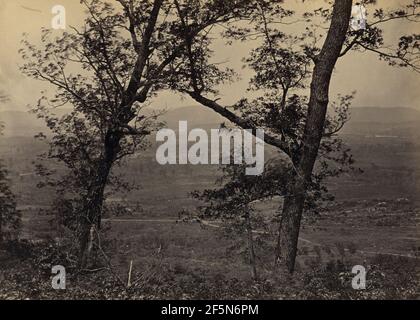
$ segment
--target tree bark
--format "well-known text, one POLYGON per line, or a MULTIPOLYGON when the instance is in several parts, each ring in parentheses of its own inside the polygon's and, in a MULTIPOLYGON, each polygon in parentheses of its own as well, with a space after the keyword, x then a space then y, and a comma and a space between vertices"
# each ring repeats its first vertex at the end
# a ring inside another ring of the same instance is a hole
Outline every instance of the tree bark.
POLYGON ((292 181, 283 205, 282 214, 277 243, 277 257, 287 268, 290 273, 294 271, 301 220, 303 212, 307 187, 311 179, 312 173, 318 154, 319 148, 323 134, 327 108, 329 101, 329 91, 331 76, 345 40, 349 24, 351 14, 352 0, 336 0, 334 4, 331 23, 325 42, 319 54, 315 59, 315 66, 313 71, 310 89, 310 96, 307 117, 303 137, 301 150, 295 165, 297 172, 293 181, 292 181))
POLYGON ((305 198, 305 188, 302 180, 298 181, 293 181, 289 190, 289 195, 286 196, 283 204, 281 220, 279 224, 276 258, 276 262, 284 262, 285 265, 290 273, 293 273, 297 254, 298 243, 301 220, 302 213, 303 213, 305 198))
POLYGON ((95 230, 99 231, 104 198, 104 192, 108 179, 110 171, 105 169, 105 166, 100 172, 97 177, 95 177, 94 185, 89 193, 87 197, 83 216, 80 222, 80 230, 81 234, 79 239, 80 243, 79 254, 79 267, 84 268, 88 262, 93 244, 94 238, 95 230))
POLYGON ((83 269, 88 262, 96 233, 100 231, 105 188, 108 182, 109 176, 117 155, 120 150, 120 141, 123 135, 109 131, 106 136, 104 143, 104 155, 98 164, 97 174, 93 177, 90 189, 86 198, 86 202, 84 206, 84 215, 82 218, 80 227, 79 250, 79 268, 83 269))

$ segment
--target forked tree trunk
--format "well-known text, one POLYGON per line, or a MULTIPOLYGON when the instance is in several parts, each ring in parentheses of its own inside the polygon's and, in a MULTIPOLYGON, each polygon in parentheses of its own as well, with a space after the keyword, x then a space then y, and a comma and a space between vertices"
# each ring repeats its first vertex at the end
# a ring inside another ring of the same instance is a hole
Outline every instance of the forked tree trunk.
POLYGON ((313 71, 307 117, 302 142, 302 150, 295 165, 297 172, 296 176, 292 182, 284 202, 278 237, 277 257, 280 262, 286 266, 289 272, 293 274, 295 264, 301 220, 304 207, 305 197, 307 186, 310 181, 315 162, 317 157, 319 148, 324 131, 325 120, 329 98, 328 94, 332 72, 339 56, 348 30, 351 13, 352 0, 336 0, 334 4, 331 23, 325 42, 319 54, 315 59, 315 66, 313 71))
POLYGON ((103 157, 98 165, 97 174, 92 178, 91 187, 85 200, 84 211, 84 215, 80 221, 79 248, 79 268, 82 269, 86 266, 89 260, 95 239, 101 227, 101 223, 104 199, 105 188, 108 182, 109 176, 117 155, 120 150, 120 145, 121 135, 113 133, 108 133, 104 143, 105 152, 103 157))
POLYGON ((97 176, 93 186, 87 197, 83 216, 80 222, 79 247, 79 267, 84 268, 88 262, 95 237, 96 232, 99 232, 104 198, 104 190, 108 180, 109 172, 103 171, 97 176))

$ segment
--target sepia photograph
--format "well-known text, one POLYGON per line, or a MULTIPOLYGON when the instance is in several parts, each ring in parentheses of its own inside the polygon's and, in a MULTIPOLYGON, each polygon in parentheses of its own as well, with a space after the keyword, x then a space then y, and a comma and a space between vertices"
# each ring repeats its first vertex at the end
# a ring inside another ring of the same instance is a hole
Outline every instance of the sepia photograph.
POLYGON ((420 300, 420 0, 0 0, 0 300, 133 300, 156 304, 154 319, 250 316, 254 319, 267 319, 264 301, 317 300, 420 300))

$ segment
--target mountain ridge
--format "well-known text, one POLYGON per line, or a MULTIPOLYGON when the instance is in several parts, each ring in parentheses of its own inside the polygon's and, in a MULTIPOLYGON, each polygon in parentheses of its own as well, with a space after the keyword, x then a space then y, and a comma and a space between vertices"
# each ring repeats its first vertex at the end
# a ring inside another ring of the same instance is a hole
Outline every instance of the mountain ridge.
MULTIPOLYGON (((401 129, 406 129, 415 130, 419 127, 420 119, 420 111, 407 107, 352 107, 350 110, 350 120, 343 129, 343 133, 348 134, 356 133, 360 134, 371 134, 377 131, 380 134, 389 134, 388 130, 401 129)), ((182 107, 166 111, 159 119, 165 122, 167 127, 174 129, 178 129, 178 122, 182 120, 188 121, 188 128, 202 128, 207 129, 211 127, 216 128, 222 123, 230 122, 210 109, 196 105, 182 107)), ((48 131, 42 119, 38 119, 35 114, 23 111, 7 110, 5 111, 0 111, 0 122, 3 122, 5 126, 4 131, 4 136, 32 136, 40 132, 46 132, 48 131)), ((149 108, 144 111, 149 114, 154 110, 149 108)), ((59 110, 58 114, 64 114, 67 110, 59 110)))

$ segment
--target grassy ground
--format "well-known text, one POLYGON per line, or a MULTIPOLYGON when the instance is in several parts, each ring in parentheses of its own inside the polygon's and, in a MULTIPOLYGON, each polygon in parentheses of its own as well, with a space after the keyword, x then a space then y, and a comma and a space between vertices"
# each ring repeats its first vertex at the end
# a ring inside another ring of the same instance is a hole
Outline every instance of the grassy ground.
MULTIPOLYGON (((418 281, 419 277, 418 260, 420 256, 417 223, 420 212, 412 202, 402 199, 387 202, 378 200, 337 203, 314 221, 306 218, 301 234, 296 273, 292 278, 273 265, 272 252, 275 239, 268 236, 268 246, 257 246, 258 267, 260 281, 252 281, 248 261, 237 238, 228 238, 215 221, 210 226, 192 222, 178 222, 171 215, 166 219, 151 217, 146 214, 115 218, 105 222, 110 229, 107 235, 108 243, 107 252, 110 257, 113 271, 123 282, 127 281, 129 265, 133 263, 133 279, 142 279, 138 288, 127 290, 115 279, 115 275, 106 270, 87 275, 76 275, 71 271, 67 293, 58 293, 50 289, 50 275, 48 262, 41 268, 33 269, 34 265, 39 266, 39 261, 23 259, 16 264, 8 263, 2 274, 3 284, 13 282, 13 276, 26 268, 37 275, 30 280, 30 290, 23 288, 10 291, 0 290, 0 297, 11 298, 21 297, 32 298, 64 298, 69 299, 85 297, 118 299, 123 298, 137 299, 150 298, 210 298, 214 299, 235 298, 272 298, 276 299, 341 298, 345 299, 362 298, 418 298, 418 281), (368 289, 360 292, 351 289, 351 270, 353 265, 362 265, 367 268, 368 289)), ((23 234, 30 238, 40 239, 52 234, 52 228, 48 223, 49 217, 40 215, 35 218, 28 213, 25 217, 23 234)), ((275 207, 272 203, 263 204, 266 213, 275 207)), ((40 256, 52 256, 42 252, 40 256)))

